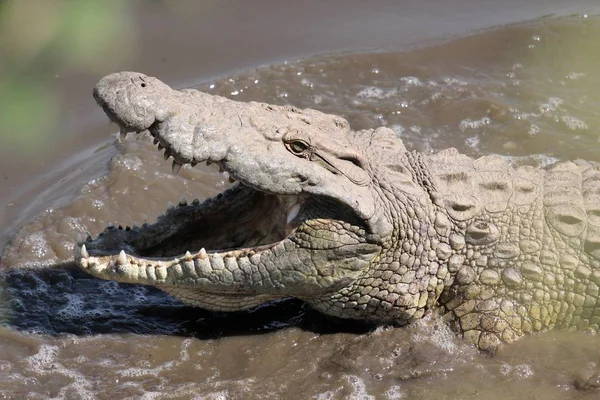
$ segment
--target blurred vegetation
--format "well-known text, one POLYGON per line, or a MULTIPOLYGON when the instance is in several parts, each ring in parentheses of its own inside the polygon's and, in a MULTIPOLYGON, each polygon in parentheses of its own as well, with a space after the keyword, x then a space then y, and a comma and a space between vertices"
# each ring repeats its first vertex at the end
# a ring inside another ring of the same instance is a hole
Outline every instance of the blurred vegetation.
POLYGON ((100 73, 109 66, 124 62, 134 56, 136 31, 132 15, 134 2, 115 0, 0 0, 0 153, 33 154, 43 150, 50 139, 48 133, 57 128, 65 104, 56 89, 60 82, 59 77, 66 73, 100 73))

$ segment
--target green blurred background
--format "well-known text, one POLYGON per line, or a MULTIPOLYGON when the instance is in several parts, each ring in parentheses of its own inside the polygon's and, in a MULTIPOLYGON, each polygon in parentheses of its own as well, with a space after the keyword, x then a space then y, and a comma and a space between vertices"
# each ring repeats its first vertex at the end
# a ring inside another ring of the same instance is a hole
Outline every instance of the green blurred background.
POLYGON ((45 133, 57 129, 65 102, 57 88, 61 74, 72 72, 92 73, 104 70, 108 64, 114 64, 116 58, 126 62, 124 58, 135 57, 136 30, 131 11, 134 2, 113 0, 14 0, 0 2, 0 148, 3 153, 17 153, 30 156, 43 150, 51 136, 45 133))

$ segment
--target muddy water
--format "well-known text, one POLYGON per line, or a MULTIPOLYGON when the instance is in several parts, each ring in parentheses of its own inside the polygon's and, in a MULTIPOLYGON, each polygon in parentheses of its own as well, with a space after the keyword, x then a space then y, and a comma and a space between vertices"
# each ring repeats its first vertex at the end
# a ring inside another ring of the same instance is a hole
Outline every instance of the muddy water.
MULTIPOLYGON (((227 178, 210 168, 184 168, 178 177, 172 177, 169 166, 146 139, 130 137, 119 145, 105 124, 106 140, 78 153, 74 169, 66 168, 56 190, 45 193, 44 201, 53 205, 19 232, 3 254, 0 293, 0 397, 20 399, 138 398, 227 399, 268 398, 313 399, 502 399, 507 398, 590 399, 599 397, 600 338, 586 333, 553 332, 532 337, 503 348, 494 358, 482 355, 454 335, 443 323, 432 317, 405 329, 376 328, 327 318, 292 300, 282 300, 245 313, 212 313, 185 306, 155 289, 96 280, 70 267, 67 261, 78 232, 99 233, 108 222, 127 224, 153 220, 169 200, 212 196, 227 187, 227 178), (94 178, 81 180, 94 172, 87 169, 107 171, 94 178), (48 267, 31 271, 31 265, 48 267)), ((600 162, 600 99, 600 17, 582 15, 541 19, 530 23, 509 26, 404 51, 355 53, 322 56, 271 65, 196 84, 199 89, 237 99, 311 107, 344 115, 355 129, 385 125, 393 128, 409 147, 428 153, 452 146, 474 157, 492 153, 501 154, 515 163, 546 165, 562 159, 584 158, 600 162)))

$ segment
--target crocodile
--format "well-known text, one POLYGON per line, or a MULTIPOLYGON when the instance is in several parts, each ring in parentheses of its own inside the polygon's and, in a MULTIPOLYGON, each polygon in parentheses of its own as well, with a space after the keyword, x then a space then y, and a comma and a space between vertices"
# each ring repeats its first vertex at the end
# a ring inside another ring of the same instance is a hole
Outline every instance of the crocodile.
POLYGON ((484 351, 494 352, 500 345, 530 334, 555 328, 599 330, 600 322, 600 165, 582 160, 561 162, 546 168, 512 165, 497 154, 474 159, 451 148, 429 155, 407 150, 398 135, 388 127, 353 131, 344 118, 314 110, 252 102, 239 102, 191 89, 175 90, 159 80, 136 72, 119 72, 102 77, 94 89, 95 100, 113 122, 119 126, 121 139, 129 133, 149 132, 165 159, 172 158, 172 171, 177 174, 183 165, 212 164, 227 172, 235 185, 211 199, 169 205, 155 223, 123 228, 110 225, 95 238, 80 239, 75 251, 75 262, 84 270, 101 279, 155 286, 186 303, 212 310, 231 311, 253 308, 273 299, 296 297, 322 313, 337 317, 403 326, 436 312, 461 335, 484 351))

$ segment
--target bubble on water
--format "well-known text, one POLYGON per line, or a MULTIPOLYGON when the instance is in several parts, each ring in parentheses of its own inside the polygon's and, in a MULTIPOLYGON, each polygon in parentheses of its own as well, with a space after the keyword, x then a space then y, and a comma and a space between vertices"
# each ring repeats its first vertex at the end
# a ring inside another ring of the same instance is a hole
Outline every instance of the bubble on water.
POLYGON ((443 79, 443 82, 448 85, 453 86, 467 86, 468 84, 469 83, 465 81, 457 78, 452 77, 448 77, 443 79))
POLYGON ((213 393, 211 393, 206 395, 196 396, 192 398, 195 400, 226 400, 229 398, 228 393, 227 391, 221 391, 213 393))
POLYGON ((304 77, 301 81, 301 83, 303 86, 310 87, 310 88, 314 87, 314 84, 312 82, 305 78, 304 77))
POLYGON ((526 364, 520 364, 514 367, 514 369, 516 374, 521 378, 528 378, 533 377, 534 373, 530 365, 526 364))
POLYGON ((355 400, 375 400, 374 396, 368 394, 364 380, 359 377, 355 375, 345 375, 343 376, 346 380, 352 387, 352 391, 346 399, 355 400))
POLYGON ((397 89, 384 90, 378 87, 371 86, 364 88, 357 93, 357 97, 368 98, 384 99, 389 98, 397 94, 397 89))
POLYGON ((403 136, 401 135, 405 132, 405 128, 398 124, 395 124, 389 127, 399 136, 403 136))
POLYGON ((81 295, 65 294, 67 300, 67 304, 60 308, 56 313, 57 318, 65 320, 69 320, 75 317, 82 315, 84 306, 84 302, 81 295))
POLYGON ((142 169, 143 165, 142 161, 139 157, 129 154, 129 155, 116 158, 116 166, 122 166, 125 170, 136 171, 142 169))
POLYGON ((567 79, 572 80, 576 80, 578 79, 587 76, 585 75, 587 74, 583 73, 572 72, 566 75, 566 77, 567 79))
POLYGON ((485 125, 489 125, 491 121, 489 117, 484 117, 478 120, 473 120, 469 118, 463 119, 459 124, 459 129, 464 132, 469 129, 477 129, 485 125))
POLYGON ((586 130, 588 129, 588 125, 583 121, 582 120, 572 116, 563 116, 562 115, 561 120, 569 129, 574 130, 586 130))
POLYGON ((318 400, 331 400, 335 399, 335 392, 333 391, 328 391, 315 395, 313 398, 313 399, 318 400))
POLYGON ((540 128, 539 126, 535 124, 531 124, 529 128, 528 133, 529 135, 533 136, 539 133, 541 129, 540 128))
POLYGON ((473 136, 466 139, 465 142, 467 146, 474 149, 478 147, 480 143, 480 138, 477 136, 473 136))
POLYGON ((119 286, 119 283, 115 281, 105 281, 103 280, 99 282, 99 289, 103 292, 109 296, 113 296, 121 292, 121 290, 119 286))
POLYGON ((42 258, 48 256, 48 244, 45 236, 43 232, 35 232, 27 237, 24 241, 23 247, 28 247, 30 252, 38 258, 42 258))
POLYGON ((407 394, 403 391, 401 387, 397 385, 391 387, 384 393, 384 397, 387 399, 392 400, 396 400, 404 398, 406 398, 407 394))
POLYGON ((546 103, 542 103, 539 107, 539 110, 541 114, 548 114, 553 112, 560 108, 564 101, 561 99, 557 97, 549 97, 546 103))
POLYGON ((406 85, 404 86, 423 86, 423 82, 418 78, 413 76, 410 76, 406 77, 402 77, 401 76, 400 81, 406 85))

